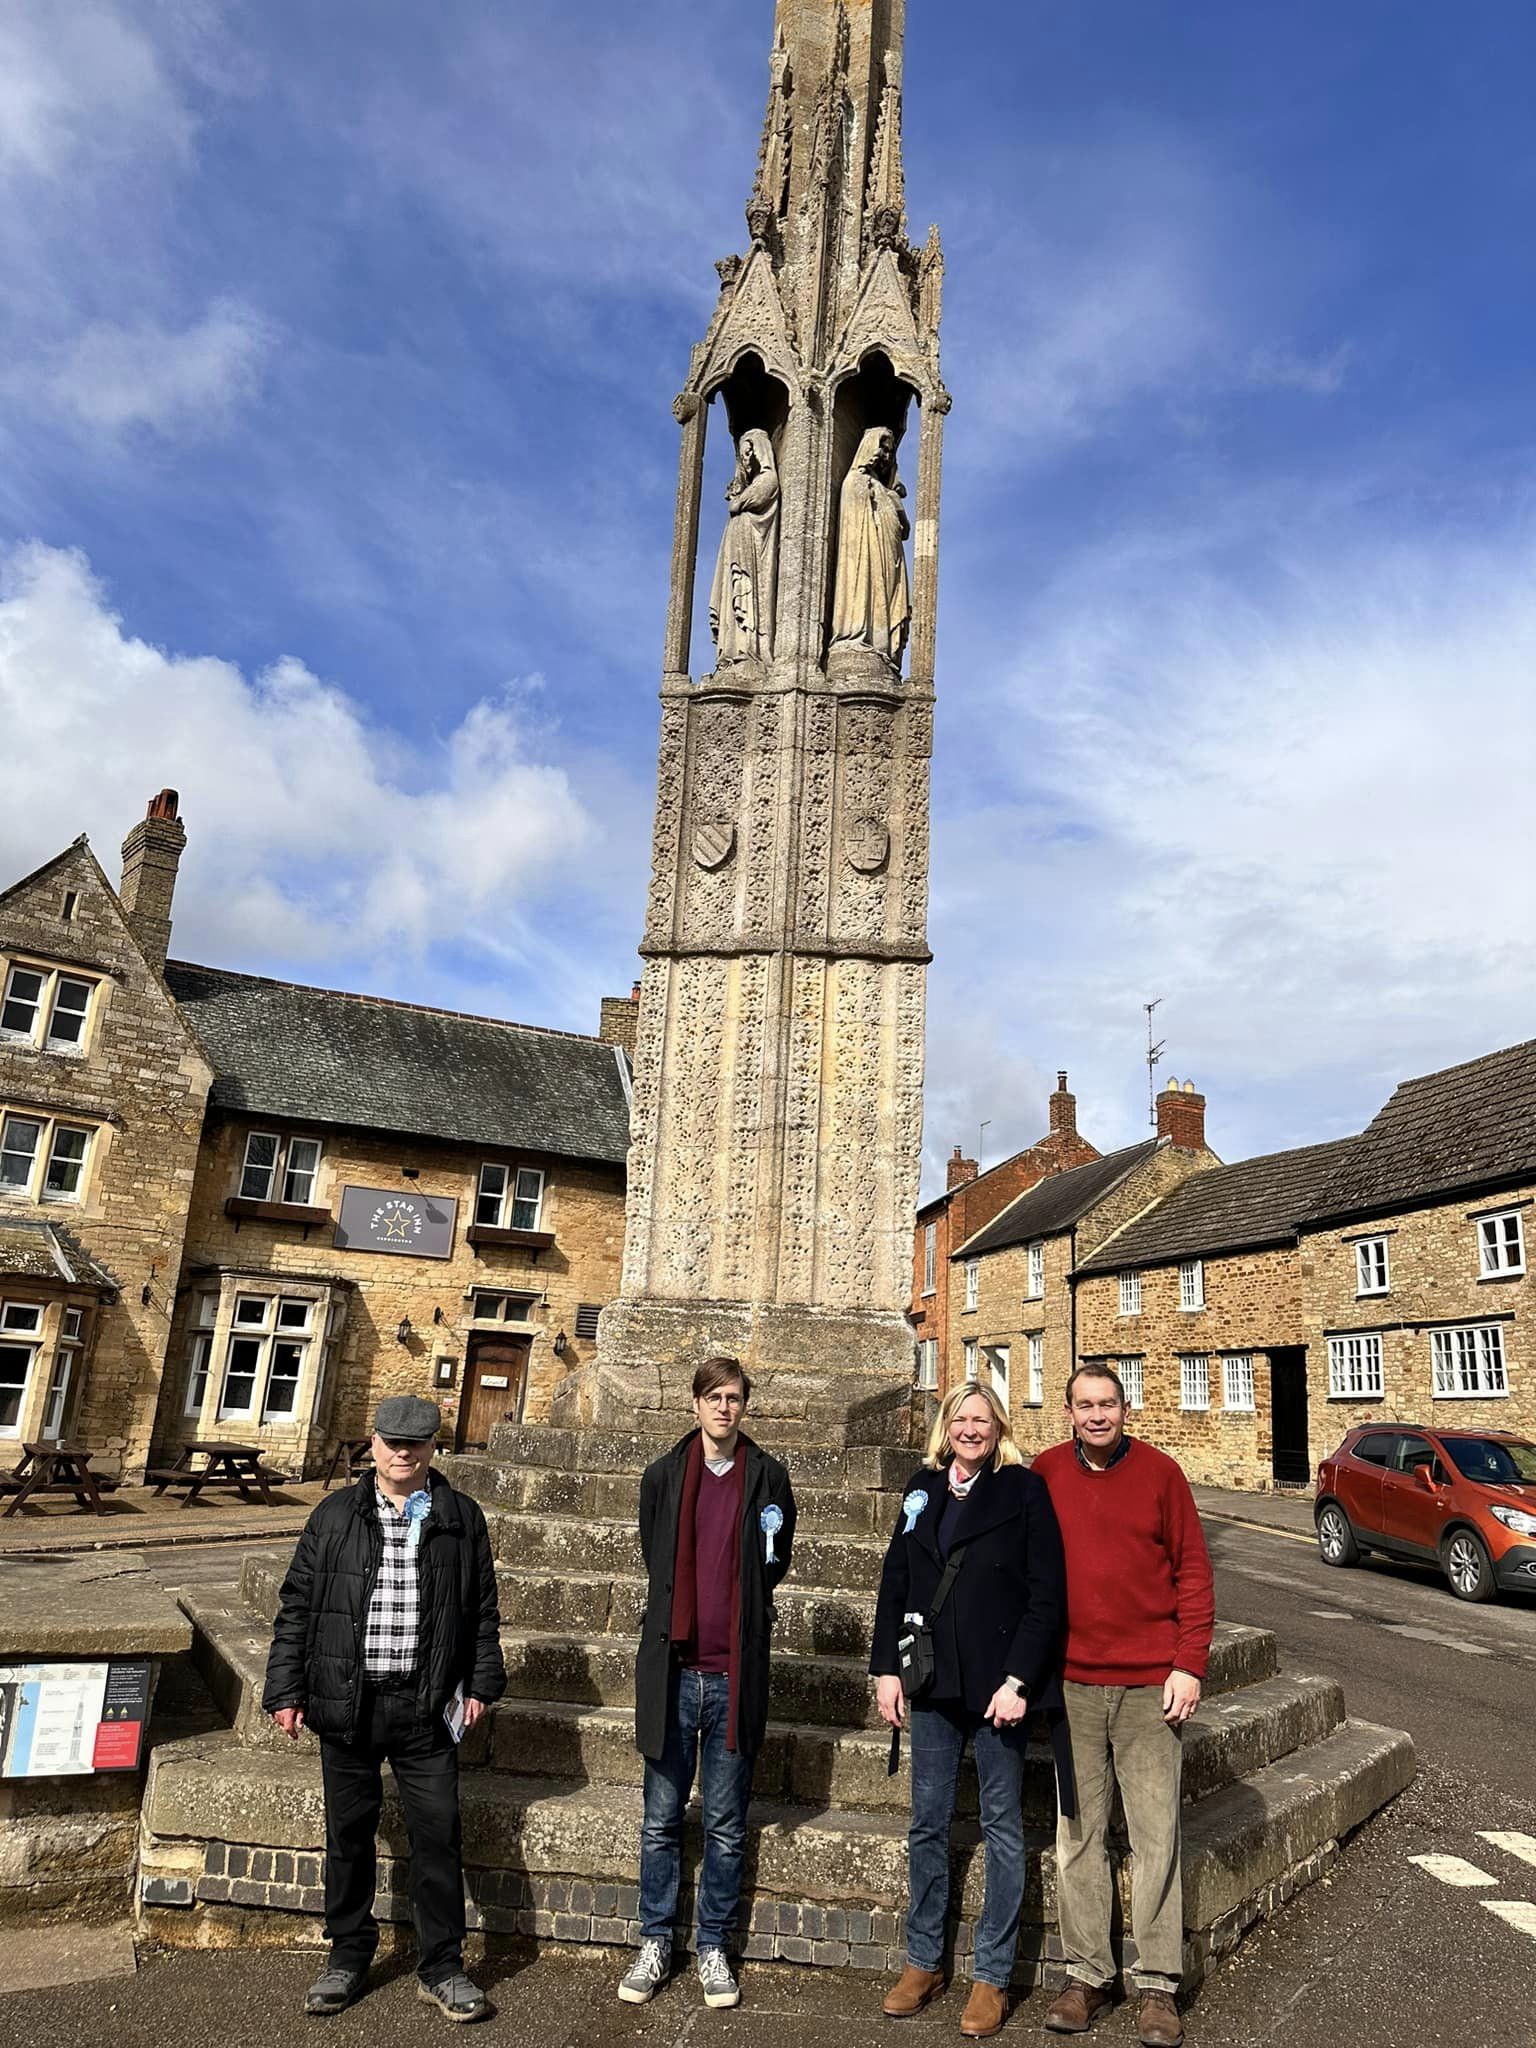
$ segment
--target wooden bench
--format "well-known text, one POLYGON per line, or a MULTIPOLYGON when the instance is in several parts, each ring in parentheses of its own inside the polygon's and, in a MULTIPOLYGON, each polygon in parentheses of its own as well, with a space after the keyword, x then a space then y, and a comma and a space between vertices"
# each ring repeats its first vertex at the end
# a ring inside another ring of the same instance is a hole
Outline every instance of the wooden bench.
POLYGON ((93 1472, 90 1461, 94 1453, 84 1445, 46 1442, 23 1444, 23 1457, 12 1472, 0 1478, 0 1495, 14 1495, 0 1513, 7 1517, 18 1512, 22 1506, 43 1495, 72 1494, 78 1507, 100 1514, 106 1512, 102 1495, 115 1489, 118 1482, 93 1472))
POLYGON ((269 1471, 262 1463, 259 1447, 226 1443, 199 1443, 186 1445, 172 1465, 151 1467, 145 1473, 145 1484, 152 1486, 158 1499, 171 1487, 182 1492, 181 1508, 187 1508, 204 1490, 237 1488, 243 1501, 251 1504, 255 1487, 262 1505, 274 1505, 269 1483, 283 1476, 269 1471), (200 1456, 202 1464, 193 1463, 200 1456))

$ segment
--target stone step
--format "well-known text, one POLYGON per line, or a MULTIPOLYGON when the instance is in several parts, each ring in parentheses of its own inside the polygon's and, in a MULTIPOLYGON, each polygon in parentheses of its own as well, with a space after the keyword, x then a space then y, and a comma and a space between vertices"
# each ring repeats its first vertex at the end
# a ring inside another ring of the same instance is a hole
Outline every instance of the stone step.
MULTIPOLYGON (((214 1941, 317 1941, 320 1929, 299 1916, 318 1912, 323 1819, 318 1760, 293 1752, 259 1756, 223 1737, 163 1744, 154 1751, 145 1801, 140 1920, 151 1937, 172 1946, 214 1941)), ((1184 1853, 1185 1954, 1191 1978, 1332 1861, 1341 1840, 1407 1785, 1414 1772, 1412 1745, 1405 1735, 1348 1720, 1321 1739, 1198 1801, 1186 1811, 1184 1853)), ((492 1771, 467 1773, 463 1781, 465 1860, 472 1924, 490 1931, 602 1945, 635 1940, 640 1801, 634 1785, 572 1784, 492 1771)), ((905 1889, 905 1812, 829 1813, 819 1803, 754 1802, 744 1908, 748 1955, 881 1970, 899 1964, 905 1889)), ((1030 1831, 1020 1979, 1039 1975, 1054 1914, 1054 1865, 1048 1830, 1030 1831)), ((957 1951, 970 1950, 970 1921, 980 1903, 983 1862, 975 1826, 961 1819, 953 1829, 952 1868, 961 1914, 957 1951)), ((406 1840, 392 1785, 388 1783, 381 1827, 381 1916, 404 1918, 399 1869, 406 1840)), ((1118 1872, 1124 1910, 1128 1857, 1118 1872)), ((684 1865, 696 1867, 696 1832, 684 1865)))
MULTIPOLYGON (((511 1513, 490 1516, 491 1545, 499 1564, 569 1574, 636 1576, 643 1572, 638 1530, 634 1523, 511 1513)), ((797 1534, 794 1543, 793 1584, 802 1591, 824 1589, 832 1593, 874 1592, 878 1586, 887 1546, 886 1538, 797 1534)))
MULTIPOLYGON (((502 1423, 491 1430, 488 1461, 540 1467, 592 1475, 621 1473, 638 1475, 654 1459, 671 1449, 683 1433, 682 1428, 662 1434, 502 1423)), ((920 1461, 920 1452, 909 1447, 882 1445, 829 1446, 812 1443, 796 1446, 787 1454, 796 1488, 822 1486, 874 1491, 900 1489, 920 1461)), ((773 1453, 775 1446, 764 1436, 764 1447, 773 1453)))
MULTIPOLYGON (((439 1466, 457 1488, 478 1500, 489 1513, 496 1510, 633 1522, 638 1515, 639 1473, 582 1473, 545 1466, 508 1464, 486 1457, 465 1455, 442 1459, 439 1466)), ((799 1483, 795 1487, 800 1532, 808 1534, 888 1534, 896 1519, 898 1494, 799 1483)))

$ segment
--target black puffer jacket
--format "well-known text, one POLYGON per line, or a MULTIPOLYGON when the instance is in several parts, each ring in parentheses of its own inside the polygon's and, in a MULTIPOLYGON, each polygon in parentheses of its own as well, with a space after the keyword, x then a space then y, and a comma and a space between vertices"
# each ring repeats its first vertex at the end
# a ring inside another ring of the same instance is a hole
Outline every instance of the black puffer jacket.
MULTIPOLYGON (((293 1705, 304 1708, 306 1724, 318 1737, 347 1740, 356 1730, 361 1685, 364 1621, 384 1549, 371 1474, 353 1486, 320 1502, 307 1521, 283 1584, 262 1698, 267 1713, 293 1705)), ((461 1681, 467 1695, 491 1704, 506 1690, 495 1571, 485 1519, 477 1503, 431 1471, 431 1508, 422 1526, 419 1555, 420 1618, 417 1717, 422 1723, 441 1713, 461 1681)))

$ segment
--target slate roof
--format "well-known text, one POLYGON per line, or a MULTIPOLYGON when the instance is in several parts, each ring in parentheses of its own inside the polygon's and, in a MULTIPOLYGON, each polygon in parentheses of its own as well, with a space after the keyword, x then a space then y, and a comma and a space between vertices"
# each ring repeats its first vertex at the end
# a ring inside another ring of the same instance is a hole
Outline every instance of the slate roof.
POLYGON ((540 1151, 593 1162, 623 1164, 629 1138, 628 1069, 616 1047, 594 1038, 172 961, 166 968, 166 983, 216 1068, 210 1106, 238 1112, 513 1150, 540 1151))
POLYGON ((1308 1221, 1380 1213, 1489 1186, 1536 1178, 1536 1039, 1401 1084, 1318 1194, 1308 1221))
POLYGON ((952 1261, 971 1257, 1057 1234, 1077 1221, 1123 1177, 1155 1152, 1160 1140, 1151 1137, 1137 1145, 1114 1152, 1075 1168, 1048 1176, 1013 1201, 950 1256, 952 1261))
POLYGON ((1251 1158, 1195 1173, 1078 1266, 1078 1273, 1129 1270, 1194 1257, 1284 1243, 1294 1237, 1299 1222, 1357 1140, 1351 1138, 1251 1158))
POLYGON ((118 1285, 111 1274, 85 1254, 65 1230, 42 1220, 13 1218, 0 1220, 0 1274, 102 1289, 113 1289, 118 1285))

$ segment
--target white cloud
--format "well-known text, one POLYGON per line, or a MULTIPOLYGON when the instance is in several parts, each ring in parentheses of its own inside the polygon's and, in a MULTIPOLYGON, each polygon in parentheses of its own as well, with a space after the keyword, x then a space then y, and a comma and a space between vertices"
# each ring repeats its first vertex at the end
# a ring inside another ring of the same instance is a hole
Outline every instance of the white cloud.
POLYGON ((126 634, 82 556, 33 543, 12 552, 0 574, 0 719, 7 736, 6 804, 0 810, 0 875, 24 873, 85 824, 111 874, 119 838, 160 785, 179 788, 192 842, 177 897, 177 947, 240 964, 417 954, 493 931, 508 958, 522 951, 521 929, 542 891, 568 878, 567 907, 596 830, 563 769, 533 758, 529 741, 540 732, 521 689, 478 703, 437 746, 410 751, 397 736, 371 726, 356 702, 290 658, 251 679, 220 658, 173 655, 126 634))
MULTIPOLYGON (((1229 1156, 1357 1129, 1398 1079, 1521 1040, 1536 1031, 1536 574, 1536 535, 1371 540, 1331 519, 1315 531, 1297 504, 1291 540, 1277 507, 1262 565, 1240 585, 1206 569, 1202 535, 1182 562, 1173 534, 1086 559, 1043 598, 1024 635, 1032 651, 969 710, 990 736, 986 778, 967 806, 939 817, 933 1014, 987 1019, 997 1054, 1068 1065, 1083 1098, 1082 1127, 1106 1147, 1145 1130, 1144 1001, 1162 995, 1169 1070, 1208 1088, 1213 1142, 1229 1156)), ((930 1101, 966 1118, 1013 1110, 981 1107, 972 1084, 977 1047, 942 1023, 931 1039, 930 1101)), ((935 1153, 968 1132, 933 1129, 935 1153)))
POLYGON ((190 147, 192 124, 152 41, 126 9, 102 0, 8 0, 0 21, 0 176, 59 177, 77 157, 109 155, 130 142, 182 154, 190 147))
POLYGON ((60 352, 45 382, 53 401, 88 425, 114 430, 141 425, 162 429, 219 416, 252 393, 276 337, 269 323, 247 306, 223 300, 193 325, 175 331, 147 319, 130 326, 99 322, 88 326, 60 352))
POLYGON ((1310 355, 1286 345, 1258 349, 1253 352, 1247 366, 1247 381, 1256 386, 1293 389, 1316 396, 1332 396, 1343 388, 1355 353, 1352 343, 1344 342, 1325 354, 1310 355))

